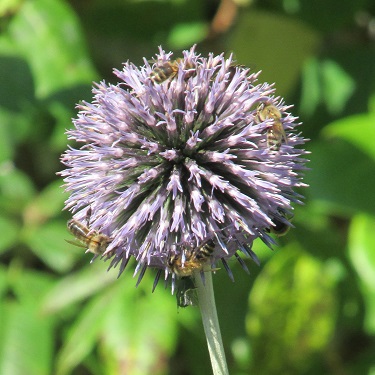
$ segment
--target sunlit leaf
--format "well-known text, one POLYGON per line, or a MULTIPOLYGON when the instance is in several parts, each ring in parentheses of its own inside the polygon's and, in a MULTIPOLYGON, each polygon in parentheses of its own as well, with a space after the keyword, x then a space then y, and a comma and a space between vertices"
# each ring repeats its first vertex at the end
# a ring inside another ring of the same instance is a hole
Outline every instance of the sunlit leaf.
POLYGON ((356 82, 338 63, 330 59, 320 60, 314 58, 308 60, 305 64, 303 71, 302 81, 301 112, 305 115, 311 115, 317 108, 319 104, 323 105, 331 115, 336 115, 342 112, 356 89, 356 82))
POLYGON ((16 263, 11 265, 8 270, 8 279, 9 287, 20 302, 34 304, 37 300, 38 306, 38 312, 40 306, 41 300, 41 296, 44 296, 47 291, 50 287, 53 277, 49 274, 38 271, 26 269, 22 267, 16 263))
POLYGON ((309 59, 304 63, 302 73, 302 89, 301 97, 300 110, 303 115, 308 116, 312 115, 321 101, 322 94, 322 90, 320 76, 320 64, 317 58, 314 57, 309 59))
POLYGON ((66 340, 58 356, 56 367, 56 374, 61 375, 70 374, 73 369, 82 362, 85 357, 87 356, 97 343, 99 337, 99 333, 102 327, 102 322, 106 315, 107 306, 111 303, 112 295, 109 291, 99 295, 86 304, 73 324, 66 340))
POLYGON ((81 83, 90 82, 95 78, 95 72, 88 57, 86 48, 77 19, 67 2, 56 0, 35 0, 24 2, 22 7, 12 21, 10 28, 11 39, 21 53, 30 64, 35 81, 37 98, 43 98, 60 89, 81 83))
POLYGON ((20 229, 18 224, 15 221, 11 219, 6 216, 0 215, 0 253, 7 249, 9 247, 17 242, 18 238, 18 234, 20 229))
POLYGON ((112 272, 106 272, 107 266, 97 260, 96 262, 81 270, 62 279, 51 288, 43 301, 42 308, 43 313, 50 314, 57 313, 75 303, 79 302, 105 288, 114 281, 116 280, 117 273, 112 270, 112 272))
POLYGON ((237 60, 242 64, 251 66, 255 66, 255 70, 262 70, 261 81, 276 82, 277 91, 279 95, 285 96, 291 88, 295 86, 302 69, 303 63, 308 57, 312 56, 319 43, 319 36, 311 29, 297 20, 281 16, 276 14, 268 13, 250 8, 250 10, 241 12, 241 15, 231 37, 231 47, 237 60))
POLYGON ((361 210, 370 213, 375 213, 375 200, 365 193, 372 191, 375 185, 375 163, 365 154, 347 142, 337 139, 331 139, 331 140, 313 144, 309 148, 311 152, 309 167, 312 169, 306 173, 305 182, 311 186, 304 192, 309 199, 314 199, 332 208, 350 213, 361 210))
POLYGON ((111 361, 107 364, 114 367, 111 373, 118 374, 125 365, 129 373, 136 375, 152 373, 157 374, 165 374, 166 367, 162 365, 162 358, 168 358, 171 354, 176 343, 177 335, 176 304, 175 298, 167 291, 151 295, 146 283, 151 284, 152 280, 149 276, 145 278, 137 289, 131 286, 117 285, 116 293, 111 304, 108 308, 103 334, 104 341, 102 350, 111 361), (151 311, 154 318, 149 319, 151 311))
POLYGON ((334 331, 335 318, 337 311, 335 296, 335 276, 330 274, 330 267, 326 268, 324 264, 298 249, 288 248, 271 258, 255 282, 250 295, 250 301, 249 314, 247 320, 247 330, 250 336, 253 349, 253 366, 257 374, 303 373, 311 364, 316 354, 325 350, 334 331))
MULTIPOLYGON (((64 201, 66 200, 68 195, 61 189, 62 181, 60 180, 56 180, 43 189, 33 200, 26 209, 24 214, 26 225, 34 225, 45 222, 48 219, 60 213, 64 205, 64 201)), ((66 229, 64 224, 65 235, 67 234, 66 229)))
POLYGON ((323 130, 323 135, 330 137, 339 137, 352 144, 375 160, 375 149, 374 145, 375 133, 375 113, 370 113, 368 114, 363 114, 355 115, 338 120, 326 126, 323 130))
MULTIPOLYGON (((7 277, 7 268, 3 267, 5 266, 0 265, 0 302, 6 292, 8 286, 7 277)), ((0 310, 1 312, 1 307, 0 310)), ((0 329, 1 331, 1 327, 0 329)))
POLYGON ((195 23, 177 24, 171 31, 168 38, 168 43, 171 48, 187 48, 185 47, 201 41, 205 38, 208 29, 208 25, 202 22, 197 22, 195 23))
POLYGON ((39 300, 34 298, 34 303, 18 304, 14 302, 3 303, 1 307, 1 324, 4 328, 2 331, 0 357, 0 373, 10 375, 48 375, 52 373, 52 348, 53 336, 51 320, 37 314, 39 300))
POLYGON ((0 164, 0 209, 4 212, 20 213, 27 202, 31 200, 35 193, 35 189, 31 180, 25 173, 15 168, 11 162, 0 164))
POLYGON ((338 65, 335 61, 329 60, 324 60, 321 67, 323 100, 328 110, 332 114, 337 114, 341 113, 350 97, 352 96, 356 87, 356 84, 353 78, 349 76, 349 74, 345 72, 343 68, 338 65))
POLYGON ((356 270, 363 292, 362 296, 363 296, 366 306, 365 323, 365 328, 369 334, 375 334, 375 285, 374 281, 375 269, 375 217, 364 215, 356 215, 353 219, 350 227, 348 244, 350 260, 356 270))
POLYGON ((33 227, 30 223, 30 226, 25 228, 25 231, 23 235, 23 240, 40 259, 52 269, 58 272, 64 272, 71 269, 75 263, 79 254, 77 250, 79 249, 83 255, 84 249, 79 248, 75 249, 75 247, 67 243, 66 240, 70 236, 66 228, 66 222, 59 220, 55 221, 50 221, 40 226, 33 227))
POLYGON ((10 14, 13 14, 17 9, 22 1, 23 0, 2 0, 2 1, 0 4, 0 17, 4 17, 10 14))

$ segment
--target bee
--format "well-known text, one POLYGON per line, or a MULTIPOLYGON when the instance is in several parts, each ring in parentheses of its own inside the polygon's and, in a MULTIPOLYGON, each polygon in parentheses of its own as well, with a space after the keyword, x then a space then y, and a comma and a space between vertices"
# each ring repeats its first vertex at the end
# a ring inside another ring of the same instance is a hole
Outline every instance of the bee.
MULTIPOLYGON (((150 79, 155 83, 160 84, 164 82, 169 79, 173 79, 177 74, 179 70, 179 64, 182 60, 181 58, 177 58, 179 59, 168 61, 167 61, 156 66, 152 72, 150 74, 150 79)), ((185 77, 187 78, 191 77, 192 70, 194 67, 190 64, 186 64, 185 68, 183 69, 191 70, 190 74, 189 74, 185 77)))
POLYGON ((211 238, 199 246, 195 248, 191 249, 184 249, 184 253, 185 257, 184 262, 182 254, 179 254, 170 256, 167 263, 170 271, 180 277, 185 277, 190 276, 196 271, 201 271, 207 263, 209 259, 213 253, 215 248, 215 244, 211 238))
POLYGON ((177 305, 179 307, 186 308, 184 307, 193 306, 197 306, 198 304, 198 298, 196 290, 196 287, 192 278, 188 277, 182 277, 179 281, 176 295, 177 305))
MULTIPOLYGON (((290 229, 290 225, 279 219, 275 218, 272 219, 274 225, 267 229, 268 232, 277 235, 278 237, 286 235, 290 229)), ((286 218, 286 216, 283 210, 279 209, 278 208, 279 213, 281 216, 286 218)), ((293 216, 289 218, 286 220, 290 220, 294 217, 293 216)))
POLYGON ((274 225, 269 228, 268 231, 280 237, 286 234, 287 234, 290 229, 290 226, 283 222, 276 219, 273 219, 273 221, 274 225))
POLYGON ((272 119, 273 121, 272 125, 267 131, 267 147, 272 151, 279 151, 283 141, 287 144, 287 138, 281 119, 282 119, 282 115, 280 111, 275 105, 262 103, 258 106, 257 115, 257 119, 260 121, 264 121, 267 119, 272 119))
MULTIPOLYGON (((89 219, 91 215, 91 209, 89 209, 87 216, 87 226, 80 222, 76 220, 72 219, 68 221, 67 225, 68 229, 73 236, 84 245, 86 245, 82 247, 88 247, 86 252, 90 252, 97 256, 102 255, 105 251, 108 245, 111 241, 109 237, 96 231, 89 230, 89 219)), ((67 242, 77 245, 78 244, 67 240, 67 242)))

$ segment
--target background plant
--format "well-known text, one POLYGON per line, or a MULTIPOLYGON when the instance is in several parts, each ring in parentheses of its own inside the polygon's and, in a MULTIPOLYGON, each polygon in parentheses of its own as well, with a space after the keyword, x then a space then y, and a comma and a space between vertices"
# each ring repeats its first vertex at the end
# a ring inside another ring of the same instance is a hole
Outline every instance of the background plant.
POLYGON ((298 0, 241 2, 241 5, 226 1, 100 1, 80 2, 57 0, 12 1, 0 3, 0 257, 0 374, 8 374, 179 374, 209 374, 210 366, 198 309, 190 308, 177 310, 174 296, 159 286, 151 296, 153 275, 150 271, 136 290, 131 272, 126 272, 116 281, 117 272, 106 272, 107 264, 100 262, 89 264, 90 256, 67 243, 66 223, 70 215, 61 211, 65 198, 55 173, 60 170, 59 156, 66 147, 65 129, 71 127, 71 118, 76 116, 75 104, 83 99, 90 100, 92 81, 103 79, 113 83, 112 67, 120 69, 123 61, 129 60, 142 65, 142 56, 152 56, 160 44, 176 53, 196 42, 201 53, 233 51, 238 62, 262 71, 260 81, 276 82, 277 93, 296 106, 292 113, 301 116, 304 136, 312 139, 307 146, 312 152, 305 181, 312 186, 302 192, 307 196, 305 207, 296 207, 294 229, 279 241, 281 246, 273 253, 257 240, 254 247, 262 262, 260 268, 249 261, 250 277, 233 261, 234 284, 221 270, 213 275, 219 316, 231 374, 242 375, 255 368, 257 374, 373 374, 375 370, 375 255, 375 201, 373 197, 375 182, 375 64, 375 8, 372 1, 320 1, 298 0))

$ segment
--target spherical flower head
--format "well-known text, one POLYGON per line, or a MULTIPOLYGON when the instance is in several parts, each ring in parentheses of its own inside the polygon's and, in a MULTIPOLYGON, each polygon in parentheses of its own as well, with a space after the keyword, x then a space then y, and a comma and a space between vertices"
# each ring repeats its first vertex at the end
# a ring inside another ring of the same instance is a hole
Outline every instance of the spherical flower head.
POLYGON ((271 228, 281 223, 288 226, 293 203, 300 203, 300 197, 293 189, 304 185, 301 181, 306 151, 300 148, 305 141, 296 130, 298 124, 281 98, 276 97, 273 85, 256 83, 259 73, 252 73, 245 67, 234 63, 231 57, 217 56, 200 57, 193 47, 177 59, 172 59, 172 53, 165 53, 161 48, 153 61, 144 60, 144 66, 139 68, 127 61, 122 70, 113 70, 120 82, 115 85, 102 82, 93 89, 94 101, 80 103, 78 117, 73 121, 74 129, 67 132, 68 138, 83 145, 77 149, 70 147, 61 158, 67 168, 60 173, 64 178, 66 190, 71 192, 65 207, 72 211, 74 221, 88 226, 90 235, 101 235, 108 239, 100 255, 106 259, 111 259, 111 267, 120 264, 120 274, 133 256, 137 263, 135 274, 139 273, 139 282, 147 268, 158 268, 157 281, 162 273, 174 283, 179 276, 187 276, 194 271, 201 271, 206 263, 214 266, 219 259, 230 273, 227 260, 234 255, 244 265, 237 253, 238 249, 258 261, 251 249, 253 240, 259 237, 270 246, 274 241, 269 234, 271 228))

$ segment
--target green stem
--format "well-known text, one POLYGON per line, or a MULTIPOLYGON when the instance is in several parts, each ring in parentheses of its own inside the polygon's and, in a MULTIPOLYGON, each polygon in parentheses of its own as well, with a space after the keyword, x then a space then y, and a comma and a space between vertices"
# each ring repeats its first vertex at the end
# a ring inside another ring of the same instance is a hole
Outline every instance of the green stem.
POLYGON ((221 335, 215 302, 212 278, 212 272, 205 272, 205 282, 204 285, 200 273, 196 272, 194 275, 197 290, 199 305, 201 311, 202 319, 207 341, 212 367, 214 375, 229 375, 221 335))

